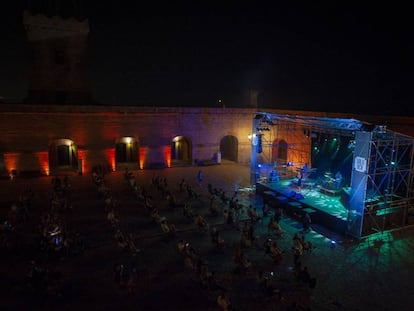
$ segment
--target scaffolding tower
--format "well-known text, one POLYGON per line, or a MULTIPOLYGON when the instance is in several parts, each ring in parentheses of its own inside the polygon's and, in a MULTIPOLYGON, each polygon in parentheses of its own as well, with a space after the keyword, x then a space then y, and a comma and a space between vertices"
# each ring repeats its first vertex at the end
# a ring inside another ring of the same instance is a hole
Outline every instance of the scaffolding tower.
POLYGON ((402 134, 387 130, 385 126, 375 126, 372 131, 372 135, 370 143, 370 152, 368 165, 367 194, 364 210, 365 218, 362 235, 368 235, 372 233, 379 232, 397 227, 398 229, 410 223, 409 217, 413 214, 413 147, 414 143, 413 138, 402 134))

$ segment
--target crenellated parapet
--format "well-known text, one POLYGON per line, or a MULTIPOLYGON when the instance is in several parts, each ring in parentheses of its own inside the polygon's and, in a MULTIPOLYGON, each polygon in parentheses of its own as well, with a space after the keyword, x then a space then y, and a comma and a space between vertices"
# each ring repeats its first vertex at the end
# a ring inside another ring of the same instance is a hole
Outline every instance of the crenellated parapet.
POLYGON ((68 37, 88 36, 89 32, 89 23, 88 19, 81 21, 74 18, 69 18, 65 19, 59 16, 48 17, 41 14, 33 14, 26 10, 23 15, 23 22, 29 41, 38 41, 68 37))

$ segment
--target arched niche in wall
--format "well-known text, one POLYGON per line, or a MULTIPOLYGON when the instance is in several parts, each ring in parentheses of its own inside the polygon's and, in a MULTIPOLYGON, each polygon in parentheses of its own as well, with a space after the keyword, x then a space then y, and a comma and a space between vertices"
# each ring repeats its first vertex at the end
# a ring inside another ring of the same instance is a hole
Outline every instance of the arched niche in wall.
POLYGON ((235 136, 229 135, 227 135, 222 138, 220 142, 220 146, 221 158, 223 159, 232 161, 237 162, 238 160, 238 140, 235 136))
POLYGON ((288 145, 286 141, 282 139, 277 139, 273 141, 272 148, 272 163, 276 163, 278 165, 286 165, 287 163, 288 149, 288 145))
POLYGON ((175 136, 171 142, 171 159, 173 164, 177 164, 177 162, 181 162, 192 163, 192 144, 190 139, 184 136, 175 136))
POLYGON ((115 143, 115 161, 116 169, 125 168, 125 167, 134 168, 138 168, 139 162, 139 148, 137 139, 133 137, 126 136, 118 139, 115 143))
POLYGON ((76 144, 70 139, 63 138, 61 139, 57 139, 52 142, 49 147, 49 168, 51 174, 56 174, 60 172, 73 171, 78 171, 78 152, 76 144))

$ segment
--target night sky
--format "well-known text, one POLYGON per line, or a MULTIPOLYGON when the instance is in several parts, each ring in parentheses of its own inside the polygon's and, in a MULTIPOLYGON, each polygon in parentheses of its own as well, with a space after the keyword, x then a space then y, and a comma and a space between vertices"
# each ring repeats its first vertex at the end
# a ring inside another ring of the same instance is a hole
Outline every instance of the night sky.
MULTIPOLYGON (((264 5, 238 1, 233 3, 213 5, 206 1, 197 5, 180 2, 152 2, 152 6, 140 1, 83 1, 81 15, 88 15, 90 24, 90 75, 93 97, 98 103, 107 105, 174 106, 219 106, 219 99, 228 107, 245 107, 249 105, 248 90, 258 91, 258 108, 300 109, 375 114, 414 115, 413 98, 413 33, 409 7, 388 3, 362 4, 342 1, 310 2, 306 6, 297 1, 285 1, 280 4, 264 5)), ((8 101, 21 101, 26 95, 28 84, 27 77, 28 53, 22 21, 22 12, 29 1, 8 1, 14 4, 1 8, 0 95, 8 101)))

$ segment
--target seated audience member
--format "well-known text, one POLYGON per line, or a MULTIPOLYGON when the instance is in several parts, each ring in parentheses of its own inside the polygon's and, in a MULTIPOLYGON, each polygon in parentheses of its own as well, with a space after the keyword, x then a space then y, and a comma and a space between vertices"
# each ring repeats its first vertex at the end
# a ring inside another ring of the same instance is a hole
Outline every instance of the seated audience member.
POLYGON ((213 243, 218 246, 223 247, 224 245, 224 239, 221 237, 219 232, 217 228, 216 227, 213 227, 212 231, 211 229, 211 238, 213 243))
POLYGON ((227 221, 226 223, 230 225, 234 224, 234 215, 233 210, 229 210, 228 212, 227 221))
POLYGON ((217 244, 219 240, 220 236, 220 234, 217 228, 218 227, 213 227, 213 230, 212 228, 210 233, 211 237, 211 242, 214 242, 212 243, 217 244))
POLYGON ((231 305, 229 297, 224 292, 217 297, 217 303, 219 307, 220 307, 222 311, 227 311, 231 310, 231 305))
POLYGON ((171 224, 169 224, 165 218, 162 218, 161 222, 160 220, 160 226, 162 231, 167 234, 173 236, 175 235, 176 230, 175 225, 171 224))
POLYGON ((119 247, 123 250, 127 250, 129 246, 128 243, 127 239, 126 239, 121 231, 122 230, 117 230, 117 232, 115 234, 115 238, 119 247))
POLYGON ((283 212, 282 208, 278 206, 278 207, 275 208, 275 213, 273 217, 274 217, 277 222, 280 222, 282 218, 283 214, 283 212))
POLYGON ((128 244, 129 250, 133 255, 135 255, 141 251, 136 245, 133 237, 132 234, 129 234, 126 239, 128 244))
POLYGON ((145 199, 145 206, 148 211, 150 211, 154 208, 153 203, 153 201, 151 196, 146 196, 145 199))
POLYGON ((274 276, 272 271, 269 276, 265 276, 262 270, 260 270, 256 278, 258 284, 260 289, 268 296, 273 296, 277 295, 280 300, 282 297, 282 293, 280 289, 276 288, 272 281, 273 281, 274 276))
POLYGON ((300 259, 303 254, 303 248, 302 241, 298 234, 296 233, 294 236, 293 241, 293 245, 294 261, 294 265, 295 269, 298 269, 300 267, 301 263, 300 264, 300 259))
POLYGON ((307 241, 305 238, 305 235, 300 235, 299 233, 295 233, 293 240, 301 243, 302 247, 302 252, 305 251, 311 252, 313 249, 313 244, 311 241, 307 241))
POLYGON ((194 268, 193 259, 191 257, 187 256, 184 259, 184 266, 186 270, 190 271, 194 270, 195 266, 194 268))
POLYGON ((186 245, 185 247, 186 243, 185 240, 182 239, 178 241, 177 245, 178 251, 179 249, 180 254, 185 255, 185 249, 186 245))
POLYGON ((238 251, 236 247, 236 254, 234 259, 238 266, 237 270, 239 270, 241 268, 242 271, 246 271, 247 270, 252 266, 252 262, 250 260, 243 251, 242 251, 239 249, 238 251))
POLYGON ((279 262, 281 261, 283 252, 280 250, 276 242, 275 241, 271 244, 270 248, 269 253, 271 257, 275 262, 279 262))
POLYGON ((113 209, 112 209, 108 212, 107 217, 107 219, 110 225, 111 224, 112 226, 116 226, 119 222, 119 220, 115 213, 113 209))
POLYGON ((307 266, 306 266, 296 272, 296 279, 305 283, 306 284, 308 284, 310 288, 314 288, 316 285, 316 278, 311 277, 309 272, 307 266))
POLYGON ((217 199, 216 195, 212 194, 210 197, 209 208, 210 214, 213 216, 217 216, 218 214, 218 210, 216 204, 217 199))
POLYGON ((194 216, 195 216, 192 210, 190 205, 187 203, 186 203, 183 208, 183 215, 187 218, 193 220, 194 216))
POLYGON ((198 227, 199 230, 201 231, 205 231, 207 228, 207 222, 204 217, 198 214, 194 217, 194 221, 198 227))
POLYGON ((223 287, 220 285, 215 273, 215 271, 211 271, 211 272, 208 278, 207 283, 207 288, 211 290, 223 290, 223 287))
POLYGON ((302 236, 301 240, 304 252, 305 251, 312 252, 313 248, 313 243, 311 241, 307 241, 305 240, 305 236, 302 236))
POLYGON ((268 227, 269 232, 273 232, 275 235, 280 236, 284 233, 284 231, 281 227, 279 223, 275 217, 272 217, 269 222, 268 227))
POLYGON ((248 234, 244 233, 246 232, 241 232, 241 236, 240 241, 241 245, 243 245, 245 247, 251 247, 252 245, 252 240, 249 239, 248 234))
POLYGON ((166 198, 168 202, 169 207, 174 208, 177 206, 177 202, 175 197, 174 194, 169 191, 167 191, 167 198, 166 198))
POLYGON ((265 254, 270 254, 270 249, 272 244, 272 240, 269 238, 265 240, 263 244, 264 250, 265 250, 265 254))
POLYGON ((203 287, 207 288, 208 286, 208 282, 211 274, 208 268, 208 265, 204 263, 200 265, 200 270, 199 274, 201 283, 203 287))
POLYGON ((309 213, 305 213, 303 217, 302 218, 303 232, 306 233, 310 231, 311 219, 309 213))
POLYGON ((158 209, 156 208, 154 208, 151 213, 151 217, 153 222, 156 224, 160 223, 161 217, 159 214, 158 209))
POLYGON ((226 208, 223 212, 224 223, 228 224, 227 223, 229 218, 229 213, 227 209, 226 208))
POLYGON ((258 215, 257 210, 256 208, 252 208, 251 204, 248 209, 247 214, 250 219, 252 223, 257 223, 255 222, 261 221, 261 217, 258 215))

